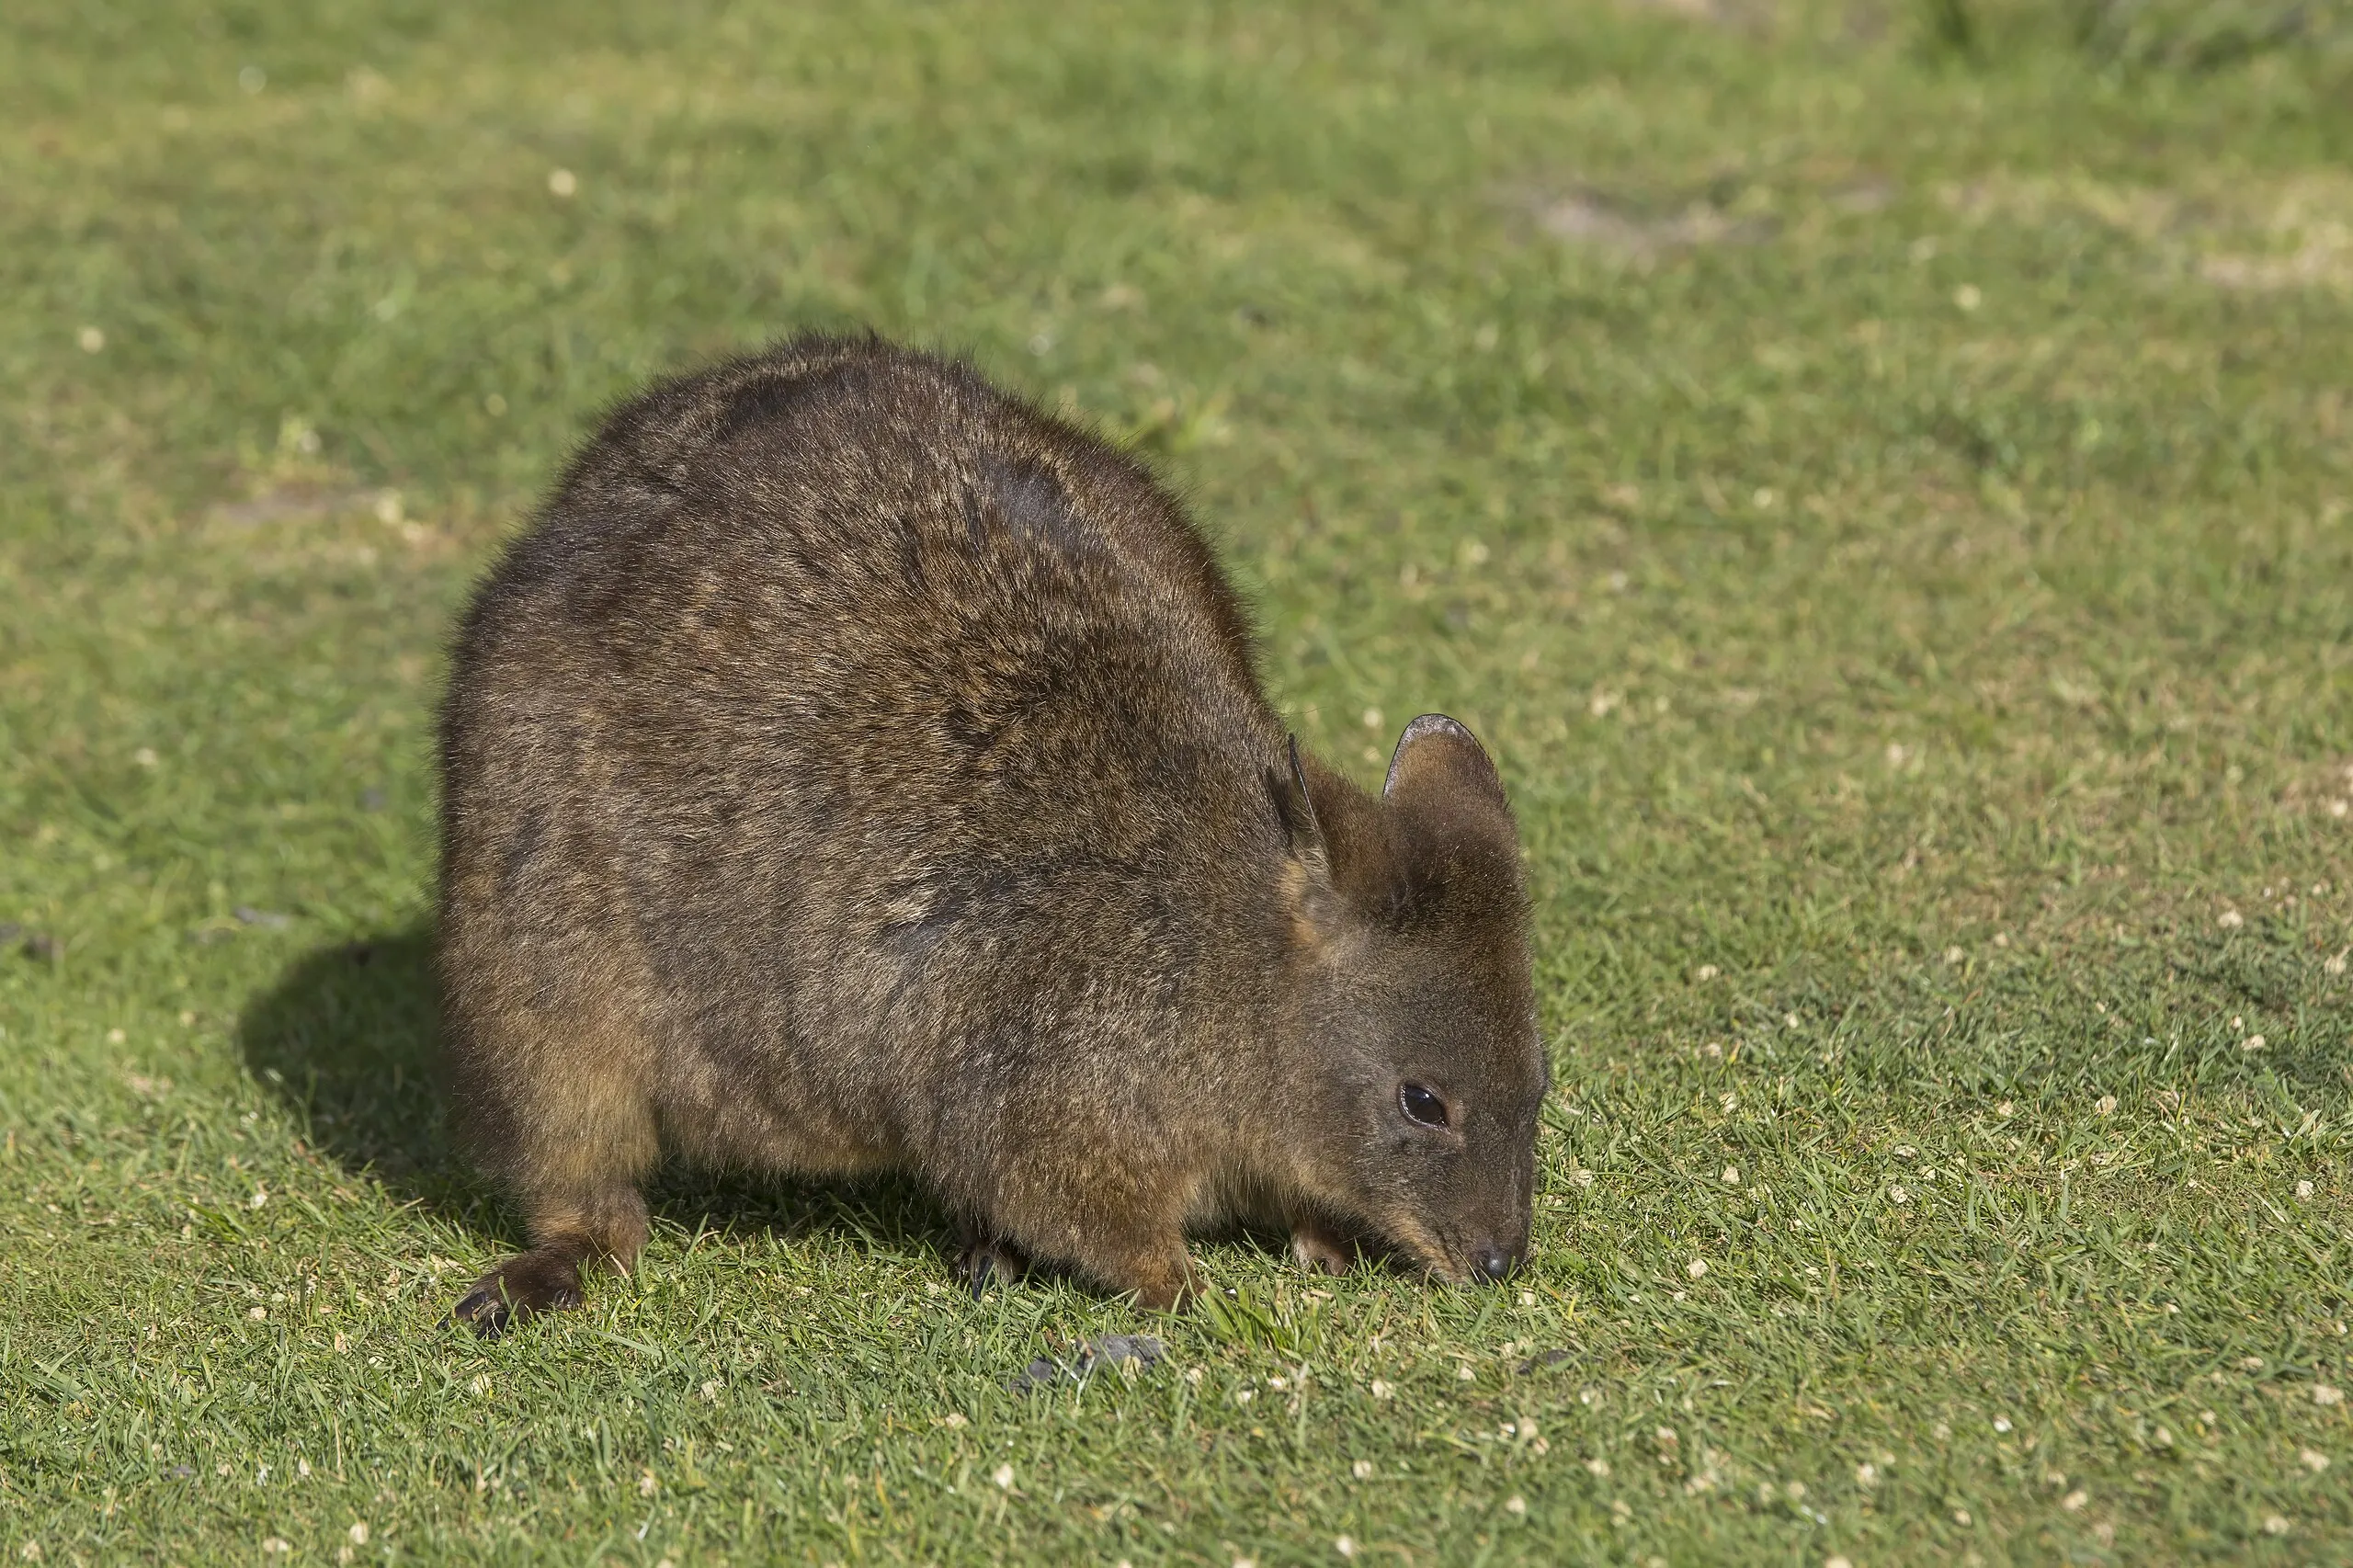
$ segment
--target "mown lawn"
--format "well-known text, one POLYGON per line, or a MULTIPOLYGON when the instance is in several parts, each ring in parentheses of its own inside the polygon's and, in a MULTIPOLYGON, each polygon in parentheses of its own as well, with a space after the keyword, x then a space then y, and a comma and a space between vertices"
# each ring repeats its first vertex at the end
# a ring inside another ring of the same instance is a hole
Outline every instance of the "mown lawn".
POLYGON ((1336 4, 1311 10, 986 0, 937 6, 220 5, 23 0, 0 13, 0 1547, 14 1562, 2353 1562, 2353 67, 2340 7, 2215 4, 1336 4), (922 1194, 672 1178, 644 1267, 578 1313, 485 1346, 436 1325, 465 1281, 515 1242, 514 1221, 452 1157, 433 1085, 428 730, 453 607, 598 407, 651 374, 806 325, 857 323, 949 347, 1148 450, 1188 493, 1261 608, 1271 679, 1307 741, 1367 773, 1405 715, 1450 710, 1490 740, 1518 798, 1540 896, 1538 967, 1556 1068, 1530 1275, 1485 1293, 1367 1274, 1319 1289, 1254 1243, 1203 1244, 1222 1309, 1161 1324, 1062 1284, 960 1295, 922 1194), (1165 1337, 1160 1367, 1015 1393, 1008 1378, 1115 1330, 1165 1337))

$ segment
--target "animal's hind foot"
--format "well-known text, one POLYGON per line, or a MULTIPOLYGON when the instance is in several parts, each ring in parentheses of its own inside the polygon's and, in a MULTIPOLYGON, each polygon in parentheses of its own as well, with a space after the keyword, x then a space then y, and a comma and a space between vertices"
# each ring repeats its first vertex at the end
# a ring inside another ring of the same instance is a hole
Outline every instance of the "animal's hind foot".
POLYGON ((1022 1279, 1029 1267, 1028 1258, 1006 1238, 991 1236, 976 1236, 967 1241, 956 1262, 956 1269, 976 1300, 981 1298, 992 1283, 1012 1284, 1022 1279))
POLYGON ((576 1250, 568 1247, 543 1246, 516 1256, 485 1275, 452 1307, 450 1321, 466 1324, 482 1338, 492 1338, 541 1312, 577 1309, 584 1300, 576 1250))

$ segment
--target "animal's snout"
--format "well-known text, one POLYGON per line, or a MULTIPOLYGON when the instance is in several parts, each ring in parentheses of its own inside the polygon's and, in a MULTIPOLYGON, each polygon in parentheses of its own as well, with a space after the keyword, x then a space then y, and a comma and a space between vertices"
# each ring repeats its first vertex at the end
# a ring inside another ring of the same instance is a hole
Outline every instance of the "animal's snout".
POLYGON ((1502 1280, 1518 1266, 1518 1258, 1505 1248, 1490 1244, 1476 1248, 1472 1256, 1474 1272, 1483 1282, 1502 1280))

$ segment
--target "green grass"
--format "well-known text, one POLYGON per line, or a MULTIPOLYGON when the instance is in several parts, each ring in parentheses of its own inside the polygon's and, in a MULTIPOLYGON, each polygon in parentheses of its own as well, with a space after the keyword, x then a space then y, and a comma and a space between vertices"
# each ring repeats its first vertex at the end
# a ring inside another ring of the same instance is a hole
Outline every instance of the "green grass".
POLYGON ((2078 5, 2063 28, 2018 5, 1354 6, 531 6, 29 4, 0 30, 0 1551, 45 1562, 2353 1562, 2353 62, 2318 6, 2293 37, 2240 26, 2285 6, 2078 5), (948 347, 1147 449, 1188 492, 1261 609, 1272 683, 1308 742, 1366 773, 1405 715, 1437 707, 1471 720, 1502 757, 1533 856, 1543 1015, 1556 1062, 1530 1276, 1484 1294, 1367 1275, 1317 1288, 1255 1244, 1204 1244, 1223 1308, 1165 1325, 1166 1364, 1020 1397, 1007 1377, 1140 1316, 1063 1285, 960 1296, 920 1193, 671 1179, 639 1275, 598 1283, 587 1311, 483 1346, 435 1324, 515 1224, 452 1156, 431 1078, 429 722, 453 608, 598 407, 654 373, 807 325, 857 323, 948 347))

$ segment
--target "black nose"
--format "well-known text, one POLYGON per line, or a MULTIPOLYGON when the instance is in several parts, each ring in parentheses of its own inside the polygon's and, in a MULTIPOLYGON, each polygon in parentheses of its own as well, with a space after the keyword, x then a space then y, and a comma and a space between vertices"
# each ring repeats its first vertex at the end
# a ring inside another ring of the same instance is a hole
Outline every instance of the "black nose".
POLYGON ((1474 1268, 1486 1280, 1502 1280, 1513 1270, 1514 1259, 1502 1248, 1490 1244, 1477 1249, 1473 1256, 1474 1268))

